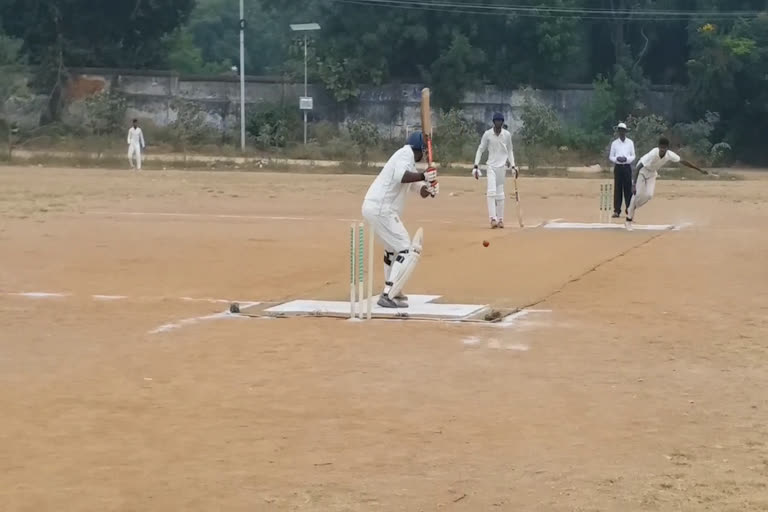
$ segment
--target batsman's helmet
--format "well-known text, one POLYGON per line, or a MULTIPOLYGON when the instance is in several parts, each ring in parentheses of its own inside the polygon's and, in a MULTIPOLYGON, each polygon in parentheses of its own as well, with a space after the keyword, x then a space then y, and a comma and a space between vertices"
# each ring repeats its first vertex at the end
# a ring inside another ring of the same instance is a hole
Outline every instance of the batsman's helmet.
POLYGON ((412 133, 408 136, 407 143, 413 150, 424 151, 425 145, 424 138, 422 132, 418 131, 412 133))
POLYGON ((493 122, 500 121, 504 122, 504 117, 502 113, 497 112, 495 113, 494 114, 492 120, 493 122))

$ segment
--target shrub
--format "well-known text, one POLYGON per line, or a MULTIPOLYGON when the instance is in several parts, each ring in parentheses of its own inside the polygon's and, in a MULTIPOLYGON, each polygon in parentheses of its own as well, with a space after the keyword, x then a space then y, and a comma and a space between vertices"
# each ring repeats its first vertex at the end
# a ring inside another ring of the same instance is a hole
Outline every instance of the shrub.
POLYGON ((732 150, 731 146, 725 142, 721 142, 716 144, 711 148, 710 155, 710 161, 712 165, 719 166, 727 165, 731 161, 732 150))
POLYGON ((459 160, 463 154, 463 150, 469 141, 473 133, 472 126, 464 117, 463 111, 458 109, 450 109, 448 112, 441 111, 440 119, 440 123, 436 131, 439 142, 439 147, 435 145, 435 157, 444 167, 448 167, 459 160))
POLYGON ((525 146, 525 151, 531 168, 536 168, 539 148, 546 145, 557 145, 562 137, 562 129, 557 115, 551 106, 540 103, 533 98, 533 91, 529 88, 523 89, 524 101, 521 117, 523 124, 521 136, 525 146))
POLYGON ((376 125, 368 121, 362 120, 355 120, 347 123, 347 128, 353 143, 358 149, 361 161, 364 165, 368 163, 371 150, 378 145, 380 138, 376 125))
POLYGON ((707 112, 704 118, 697 121, 686 123, 680 123, 674 126, 673 132, 683 145, 700 158, 710 159, 713 145, 710 138, 717 124, 719 123, 720 117, 718 113, 707 112))
POLYGON ((103 91, 98 94, 88 97, 85 101, 86 114, 87 114, 86 124, 92 135, 109 135, 121 132, 124 128, 127 106, 127 100, 123 95, 115 91, 111 90, 107 92, 103 91))
POLYGON ((285 147, 288 143, 298 140, 303 133, 299 112, 293 108, 267 103, 260 106, 259 110, 250 116, 246 124, 246 131, 262 148, 279 147, 285 147))
POLYGON ((668 128, 667 124, 664 118, 657 115, 651 114, 649 115, 636 117, 630 115, 627 120, 627 125, 630 130, 629 136, 634 142, 637 158, 639 158, 657 145, 659 138, 667 132, 668 128))
POLYGON ((209 130, 206 124, 206 115, 199 105, 191 101, 178 99, 173 101, 172 108, 176 111, 177 117, 175 121, 171 124, 174 136, 174 141, 178 148, 185 152, 189 144, 198 143, 204 140, 206 134, 209 130))

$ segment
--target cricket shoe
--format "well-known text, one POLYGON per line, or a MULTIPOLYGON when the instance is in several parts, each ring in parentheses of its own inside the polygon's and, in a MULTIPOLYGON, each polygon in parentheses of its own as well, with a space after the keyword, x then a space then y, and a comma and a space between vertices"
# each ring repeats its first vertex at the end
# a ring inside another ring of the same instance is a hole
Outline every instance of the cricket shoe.
POLYGON ((389 308, 393 309, 400 308, 404 308, 408 307, 408 304, 402 301, 395 300, 391 298, 386 294, 382 294, 379 298, 378 303, 377 301, 378 306, 385 308, 389 308))
POLYGON ((621 216, 622 215, 618 212, 614 212, 612 215, 612 218, 620 218, 621 216))
POLYGON ((494 219, 493 218, 490 222, 491 229, 496 229, 499 227, 497 221, 494 219))
POLYGON ((497 224, 498 228, 503 229, 504 229, 504 224, 502 220, 499 220, 497 224))
POLYGON ((625 221, 625 227, 628 231, 632 231, 633 229, 632 224, 633 220, 629 218, 628 217, 625 221))

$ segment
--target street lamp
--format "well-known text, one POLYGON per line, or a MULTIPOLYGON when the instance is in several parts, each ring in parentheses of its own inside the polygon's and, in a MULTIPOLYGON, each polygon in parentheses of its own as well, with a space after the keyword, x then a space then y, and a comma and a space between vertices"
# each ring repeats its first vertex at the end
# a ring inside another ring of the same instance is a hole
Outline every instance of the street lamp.
POLYGON ((245 72, 244 68, 245 56, 245 33, 246 23, 244 13, 244 0, 240 0, 240 21, 239 23, 240 31, 240 110, 241 124, 240 128, 241 134, 241 150, 245 152, 245 126, 246 122, 245 117, 245 72))
POLYGON ((300 98, 300 108, 304 114, 304 144, 307 145, 307 112, 313 108, 313 99, 308 96, 307 62, 307 45, 308 39, 307 32, 320 30, 320 25, 316 23, 307 23, 303 24, 291 24, 290 27, 293 32, 304 32, 304 96, 300 98))

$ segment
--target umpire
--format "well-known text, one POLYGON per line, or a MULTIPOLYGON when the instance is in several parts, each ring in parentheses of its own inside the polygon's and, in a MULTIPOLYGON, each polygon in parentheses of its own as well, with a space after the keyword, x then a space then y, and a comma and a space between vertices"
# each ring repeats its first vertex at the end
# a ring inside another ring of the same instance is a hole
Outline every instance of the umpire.
POLYGON ((632 164, 636 158, 634 144, 632 140, 626 137, 628 130, 626 124, 622 122, 618 124, 616 128, 619 136, 611 145, 609 159, 614 165, 614 209, 613 218, 620 218, 622 209, 622 198, 623 196, 626 212, 630 204, 632 196, 632 164))

